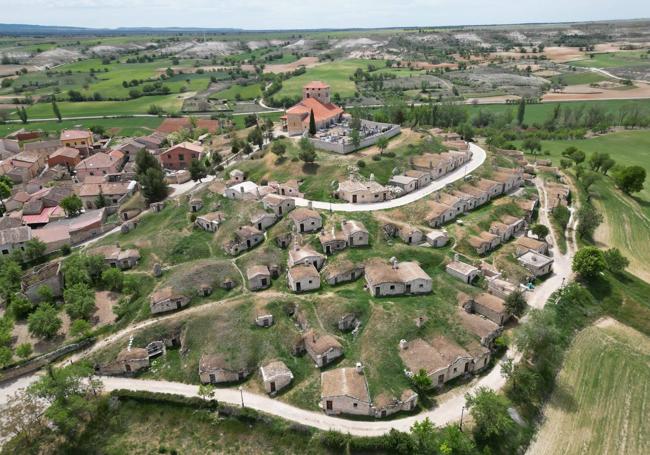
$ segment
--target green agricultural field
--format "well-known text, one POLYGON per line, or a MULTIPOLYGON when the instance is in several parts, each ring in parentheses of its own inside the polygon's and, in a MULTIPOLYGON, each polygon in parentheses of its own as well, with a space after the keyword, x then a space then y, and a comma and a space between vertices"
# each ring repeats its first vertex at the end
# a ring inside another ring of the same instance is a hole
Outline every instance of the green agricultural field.
MULTIPOLYGON (((627 196, 615 188, 610 177, 603 176, 592 188, 592 199, 604 216, 605 222, 596 233, 596 240, 606 245, 619 248, 631 261, 629 270, 639 277, 650 281, 650 266, 647 260, 650 255, 650 189, 647 182, 644 190, 632 197, 627 196)), ((588 158, 593 152, 606 152, 618 163, 624 165, 640 165, 650 174, 650 131, 625 131, 585 140, 573 141, 543 141, 542 148, 551 154, 543 157, 551 159, 557 166, 561 157, 561 152, 570 146, 574 146, 585 152, 588 158)))
POLYGON ((108 134, 123 136, 136 136, 149 134, 159 126, 163 119, 156 117, 125 117, 123 118, 116 118, 80 120, 64 120, 60 123, 55 121, 39 122, 30 122, 26 125, 19 123, 0 124, 0 135, 4 136, 18 130, 25 128, 31 130, 40 130, 57 136, 61 130, 81 126, 87 128, 95 126, 102 126, 108 134))
POLYGON ((646 386, 650 380, 650 338, 614 320, 607 319, 582 331, 576 338, 564 362, 564 366, 559 375, 558 384, 545 411, 545 420, 528 454, 533 455, 560 453, 565 455, 592 454, 615 454, 642 455, 650 452, 650 422, 647 410, 650 399, 650 389, 646 386))
POLYGON ((611 79, 602 74, 593 72, 581 72, 571 72, 552 77, 551 80, 554 82, 561 82, 567 85, 589 84, 596 83, 604 81, 609 81, 611 79))
POLYGON ((245 85, 234 85, 225 90, 215 93, 209 97, 212 99, 219 99, 232 101, 237 100, 252 100, 261 97, 262 93, 261 86, 258 82, 254 84, 245 85))
MULTIPOLYGON (((172 95, 144 96, 133 100, 121 101, 98 101, 76 102, 59 102, 58 105, 64 119, 68 117, 100 116, 111 115, 124 115, 147 114, 150 106, 155 104, 163 109, 167 112, 179 112, 182 107, 183 101, 183 96, 173 94, 172 95)), ((27 108, 28 117, 31 119, 54 118, 51 103, 37 103, 27 108)), ((19 118, 14 112, 12 118, 19 118)))
POLYGON ((569 63, 575 66, 587 67, 608 68, 650 65, 650 60, 647 58, 649 54, 645 51, 622 51, 618 52, 594 54, 594 57, 569 63))

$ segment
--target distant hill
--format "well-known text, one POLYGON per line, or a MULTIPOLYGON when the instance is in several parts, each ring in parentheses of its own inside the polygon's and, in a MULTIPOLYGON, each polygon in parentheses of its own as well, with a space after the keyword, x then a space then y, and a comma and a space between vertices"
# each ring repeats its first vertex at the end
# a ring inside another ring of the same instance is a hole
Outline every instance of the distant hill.
POLYGON ((49 26, 25 24, 0 24, 0 35, 89 35, 134 34, 179 33, 239 33, 243 31, 242 29, 228 28, 209 28, 187 27, 122 27, 113 29, 103 28, 91 28, 64 26, 49 26))

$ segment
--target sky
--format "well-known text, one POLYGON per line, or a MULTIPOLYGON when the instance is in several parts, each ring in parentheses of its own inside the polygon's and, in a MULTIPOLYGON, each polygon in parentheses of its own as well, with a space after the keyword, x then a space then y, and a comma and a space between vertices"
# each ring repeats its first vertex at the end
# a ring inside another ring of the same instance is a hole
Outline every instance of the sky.
POLYGON ((151 27, 192 27, 262 29, 363 28, 413 26, 430 26, 583 21, 640 18, 650 18, 650 0, 388 0, 117 0, 0 0, 0 23, 79 26, 105 28, 146 26, 151 27))

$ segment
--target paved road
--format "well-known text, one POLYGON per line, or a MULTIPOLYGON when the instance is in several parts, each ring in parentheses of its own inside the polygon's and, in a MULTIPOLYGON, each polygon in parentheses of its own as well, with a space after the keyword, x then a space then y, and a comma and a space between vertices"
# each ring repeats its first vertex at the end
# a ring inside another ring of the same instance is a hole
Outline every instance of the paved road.
POLYGON ((294 198, 297 206, 306 207, 311 203, 313 208, 317 209, 346 212, 363 212, 390 209, 400 207, 415 202, 448 185, 468 175, 482 165, 486 158, 486 151, 476 144, 470 142, 470 149, 472 152, 472 158, 466 165, 453 171, 425 187, 403 196, 387 201, 365 204, 339 203, 334 203, 319 201, 312 201, 302 198, 294 198))

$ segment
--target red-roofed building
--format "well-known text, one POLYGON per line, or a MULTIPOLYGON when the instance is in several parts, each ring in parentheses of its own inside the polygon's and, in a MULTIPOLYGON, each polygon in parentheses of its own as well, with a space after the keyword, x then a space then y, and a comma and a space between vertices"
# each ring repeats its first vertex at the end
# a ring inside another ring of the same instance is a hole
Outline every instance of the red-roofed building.
POLYGON ((92 149, 94 144, 93 133, 89 130, 62 130, 60 134, 60 142, 62 147, 70 147, 78 149, 85 155, 92 149))
POLYGON ((81 160, 80 152, 78 149, 70 147, 61 147, 51 154, 48 159, 48 164, 50 168, 55 166, 60 165, 64 166, 68 168, 74 168, 81 160))
POLYGON ((189 163, 194 159, 201 160, 204 156, 204 148, 200 145, 189 142, 183 142, 172 147, 159 155, 159 158, 163 167, 167 169, 175 170, 188 169, 189 167, 189 163))
POLYGON ((303 87, 303 99, 297 104, 287 110, 286 115, 282 118, 285 123, 284 127, 290 135, 301 135, 309 129, 310 117, 312 111, 317 129, 325 128, 330 125, 339 121, 344 112, 342 108, 330 102, 330 86, 320 81, 313 81, 303 87))

